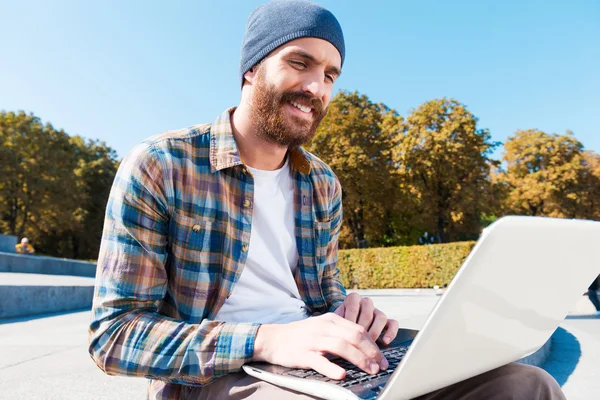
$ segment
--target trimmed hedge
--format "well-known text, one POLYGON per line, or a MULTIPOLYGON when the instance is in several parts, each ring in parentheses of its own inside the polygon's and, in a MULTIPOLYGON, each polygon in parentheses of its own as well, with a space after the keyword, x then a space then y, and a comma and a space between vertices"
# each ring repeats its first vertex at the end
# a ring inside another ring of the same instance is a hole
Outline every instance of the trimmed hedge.
POLYGON ((362 289, 373 288, 429 288, 437 285, 442 287, 450 282, 475 244, 475 241, 416 246, 340 250, 338 264, 341 274, 342 283, 347 288, 358 288, 362 289))

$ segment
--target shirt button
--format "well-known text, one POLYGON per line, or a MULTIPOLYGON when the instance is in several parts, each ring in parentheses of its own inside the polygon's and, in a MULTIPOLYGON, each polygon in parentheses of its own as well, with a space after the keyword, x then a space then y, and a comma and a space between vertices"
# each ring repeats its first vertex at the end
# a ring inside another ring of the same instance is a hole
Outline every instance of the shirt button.
POLYGON ((248 207, 249 207, 251 203, 247 198, 245 201, 244 199, 243 206, 247 208, 248 207))
POLYGON ((193 224, 192 230, 195 232, 199 232, 200 230, 200 225, 196 224, 194 226, 193 224))
POLYGON ((249 247, 247 244, 244 244, 242 247, 242 251, 245 252, 247 252, 249 247))

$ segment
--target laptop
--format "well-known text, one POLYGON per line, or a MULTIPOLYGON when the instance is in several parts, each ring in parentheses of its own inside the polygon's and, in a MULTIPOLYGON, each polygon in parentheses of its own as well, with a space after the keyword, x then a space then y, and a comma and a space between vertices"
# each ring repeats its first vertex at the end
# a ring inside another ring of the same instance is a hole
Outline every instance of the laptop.
POLYGON ((436 390, 518 360, 537 351, 549 338, 600 272, 600 222, 537 217, 509 216, 498 220, 486 229, 419 331, 401 329, 393 343, 382 349, 391 366, 377 375, 369 375, 341 358, 331 360, 347 369, 347 377, 341 381, 329 379, 311 370, 294 369, 263 363, 251 363, 244 366, 244 371, 250 375, 277 385, 325 399, 338 400, 355 399, 410 399, 436 390))

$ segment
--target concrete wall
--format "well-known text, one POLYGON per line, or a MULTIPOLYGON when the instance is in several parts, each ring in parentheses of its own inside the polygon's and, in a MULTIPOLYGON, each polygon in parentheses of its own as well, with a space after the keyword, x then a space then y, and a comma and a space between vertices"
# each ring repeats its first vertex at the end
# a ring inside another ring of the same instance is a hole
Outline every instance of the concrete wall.
POLYGON ((86 277, 95 277, 96 267, 95 263, 65 259, 41 256, 20 255, 0 252, 0 272, 25 273, 45 274, 56 275, 66 275, 86 277))
POLYGON ((0 319, 29 316, 41 314, 87 309, 91 309, 94 287, 92 286, 0 286, 0 319))
POLYGON ((87 309, 91 308, 95 279, 90 277, 83 277, 75 276, 1 272, 0 277, 0 319, 7 318, 21 317, 39 314, 87 309))
POLYGON ((30 255, 23 255, 5 252, 0 252, 0 319, 91 308, 96 268, 96 263, 49 257, 30 255))
POLYGON ((0 252, 12 253, 16 253, 15 247, 19 239, 15 236, 5 235, 0 234, 0 252))

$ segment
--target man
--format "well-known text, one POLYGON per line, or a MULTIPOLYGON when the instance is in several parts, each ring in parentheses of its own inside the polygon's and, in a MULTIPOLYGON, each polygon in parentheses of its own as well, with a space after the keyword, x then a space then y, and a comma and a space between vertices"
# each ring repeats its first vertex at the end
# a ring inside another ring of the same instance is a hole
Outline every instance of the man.
MULTIPOLYGON (((325 353, 337 354, 371 374, 389 366, 374 342, 381 336, 384 344, 395 338, 399 324, 374 307, 372 301, 353 293, 347 297, 336 268, 338 239, 342 218, 340 183, 328 166, 299 146, 310 140, 327 110, 335 80, 340 75, 346 50, 340 25, 331 12, 306 0, 274 1, 255 9, 247 23, 240 63, 241 100, 237 108, 228 109, 212 123, 170 132, 145 140, 123 160, 111 191, 99 259, 90 335, 90 352, 97 365, 108 374, 149 377, 149 398, 171 399, 264 398, 300 399, 309 397, 258 381, 239 371, 249 361, 264 361, 291 367, 311 368, 334 379, 342 379, 346 371, 325 359, 325 353)), ((452 395, 477 390, 477 395, 507 391, 516 378, 525 383, 515 387, 528 398, 563 398, 555 381, 542 371, 528 367, 513 366, 496 371, 489 378, 443 393, 452 395)))
POLYGON ((29 243, 29 239, 25 237, 24 237, 19 244, 15 245, 16 252, 19 254, 34 254, 35 250, 31 244, 29 243))

